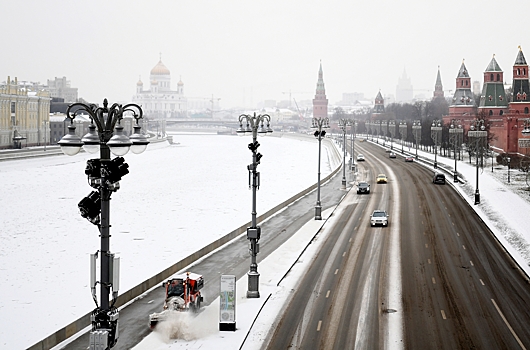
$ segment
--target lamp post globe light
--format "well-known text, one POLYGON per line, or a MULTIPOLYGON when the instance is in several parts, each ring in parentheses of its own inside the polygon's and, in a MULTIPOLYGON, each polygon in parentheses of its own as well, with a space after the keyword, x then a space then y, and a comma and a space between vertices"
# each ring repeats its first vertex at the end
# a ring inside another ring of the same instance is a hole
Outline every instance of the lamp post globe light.
POLYGON ((437 153, 439 137, 440 136, 439 134, 442 130, 442 126, 440 121, 438 120, 434 120, 431 125, 431 137, 434 142, 435 152, 435 156, 434 167, 436 170, 437 166, 437 153))
POLYGON ((238 136, 252 135, 253 141, 247 146, 252 153, 252 163, 246 167, 249 172, 249 188, 252 187, 252 198, 251 227, 247 227, 247 237, 250 241, 250 250, 251 260, 250 269, 248 273, 248 281, 247 298, 259 298, 259 274, 257 270, 257 264, 256 257, 259 251, 259 241, 261 234, 261 228, 257 225, 256 200, 256 192, 259 188, 260 180, 260 174, 256 171, 262 155, 256 151, 260 145, 257 140, 257 135, 264 136, 272 132, 270 125, 270 116, 266 114, 257 116, 255 112, 253 116, 244 114, 239 116, 240 127, 237 131, 238 136), (242 125, 245 120, 245 126, 242 125))
POLYGON ((346 133, 346 129, 348 125, 348 120, 346 119, 340 119, 339 123, 339 127, 340 127, 343 133, 343 174, 341 186, 341 189, 344 190, 346 189, 345 165, 346 149, 346 136, 345 138, 346 133))
POLYGON ((468 138, 472 138, 475 145, 476 165, 476 184, 475 199, 474 204, 480 204, 479 181, 479 170, 478 172, 479 165, 479 152, 482 156, 482 152, 484 147, 484 141, 487 137, 487 132, 485 129, 484 120, 480 119, 476 119, 471 123, 470 130, 468 133, 468 138))
POLYGON ((114 304, 118 295, 119 285, 119 260, 110 250, 110 199, 112 192, 116 192, 120 187, 119 182, 123 176, 129 173, 128 166, 122 157, 130 150, 134 153, 143 153, 149 142, 147 137, 140 132, 141 128, 138 124, 138 120, 142 118, 143 113, 141 107, 135 104, 122 105, 114 103, 109 109, 107 99, 105 99, 101 108, 94 104, 74 103, 68 107, 66 114, 70 121, 68 132, 58 143, 65 155, 76 155, 82 147, 89 153, 100 152, 100 158, 89 159, 85 170, 90 186, 96 189, 80 201, 78 205, 82 216, 99 228, 101 240, 101 246, 99 251, 91 255, 91 290, 96 306, 91 315, 92 330, 90 336, 91 344, 97 344, 97 349, 110 349, 115 345, 118 339, 118 323, 119 313, 114 304), (76 135, 74 121, 77 115, 87 113, 92 121, 88 133, 82 139, 76 135), (130 138, 123 134, 123 128, 120 123, 126 113, 132 113, 135 120, 134 133, 130 138), (96 282, 96 260, 99 254, 101 259, 100 270, 100 280, 96 282), (100 284, 100 304, 96 300, 96 284, 100 284), (113 294, 113 301, 110 305, 109 298, 111 287, 113 294), (111 152, 118 157, 111 160, 111 152))
POLYGON ((320 199, 321 171, 321 140, 325 137, 326 131, 322 128, 329 128, 329 118, 312 118, 312 128, 316 128, 314 135, 318 140, 319 145, 318 150, 318 166, 317 189, 317 199, 315 207, 315 220, 321 220, 322 218, 321 214, 322 208, 320 199))
POLYGON ((454 168, 455 168, 454 175, 454 182, 456 183, 458 182, 457 161, 457 146, 461 144, 462 143, 463 133, 462 125, 461 121, 456 119, 452 119, 451 122, 449 132, 451 141, 453 142, 454 146, 454 159, 455 163, 454 168))
POLYGON ((418 145, 421 140, 421 128, 422 128, 420 120, 415 120, 412 125, 412 129, 416 145, 416 160, 418 160, 418 145))

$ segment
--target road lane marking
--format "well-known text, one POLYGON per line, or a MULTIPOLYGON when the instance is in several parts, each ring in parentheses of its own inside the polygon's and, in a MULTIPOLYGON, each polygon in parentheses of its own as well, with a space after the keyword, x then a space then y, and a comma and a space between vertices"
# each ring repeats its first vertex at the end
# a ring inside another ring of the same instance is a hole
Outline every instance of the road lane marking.
POLYGON ((320 331, 322 322, 320 319, 317 326, 317 331, 320 331))
POLYGON ((483 281, 481 280, 483 279, 479 279, 482 285, 484 286, 485 285, 483 281))
POLYGON ((326 294, 326 298, 328 298, 330 294, 330 290, 328 290, 326 294))
POLYGON ((444 310, 441 310, 441 314, 443 319, 444 319, 445 321, 446 317, 444 310))
POLYGON ((431 260, 429 259, 428 258, 428 263, 431 264, 431 260))
POLYGON ((521 349, 526 349, 519 338, 516 334, 511 326, 508 322, 503 314, 497 305, 494 299, 491 299, 492 302, 503 320, 518 343, 520 345, 521 349))
POLYGON ((435 284, 436 284, 435 278, 433 276, 432 278, 432 283, 435 284))
POLYGON ((470 260, 471 267, 472 266, 474 266, 473 262, 470 260))
POLYGON ((464 250, 466 250, 466 249, 465 245, 462 245, 464 250))
POLYGON ((458 237, 459 236, 460 236, 458 232, 456 233, 458 237))
POLYGON ((346 252, 344 252, 342 256, 344 257, 346 254, 346 252))
POLYGON ((337 274, 339 270, 337 269, 336 269, 334 274, 336 275, 337 274))
POLYGON ((428 244, 426 242, 425 247, 428 248, 428 244))
POLYGON ((352 238, 350 238, 349 241, 350 243, 352 240, 352 238))

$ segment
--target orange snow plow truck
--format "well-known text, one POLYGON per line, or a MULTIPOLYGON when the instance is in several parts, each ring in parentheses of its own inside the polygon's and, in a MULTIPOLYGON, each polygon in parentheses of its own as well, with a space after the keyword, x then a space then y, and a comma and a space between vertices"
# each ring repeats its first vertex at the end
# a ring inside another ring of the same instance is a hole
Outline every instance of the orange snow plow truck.
POLYGON ((188 311, 199 312, 203 298, 200 290, 204 287, 204 280, 202 275, 189 272, 185 272, 187 274, 177 275, 162 284, 165 289, 165 300, 162 312, 149 315, 149 325, 152 330, 159 323, 167 319, 172 312, 188 311))

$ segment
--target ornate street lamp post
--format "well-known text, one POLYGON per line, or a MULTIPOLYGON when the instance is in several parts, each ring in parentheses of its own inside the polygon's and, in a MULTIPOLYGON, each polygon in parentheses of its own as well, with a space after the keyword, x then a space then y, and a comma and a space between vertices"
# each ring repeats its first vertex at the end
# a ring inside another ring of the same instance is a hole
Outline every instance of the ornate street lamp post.
POLYGON ((459 145, 462 143, 463 133, 462 125, 461 121, 456 119, 452 119, 449 131, 450 137, 454 145, 454 158, 455 164, 454 169, 455 167, 454 176, 454 182, 456 183, 458 182, 457 161, 457 145, 459 145))
POLYGON ((401 149, 402 155, 404 152, 404 142, 407 137, 407 124, 405 120, 400 120, 399 123, 399 130, 401 137, 401 143, 402 147, 401 149))
POLYGON ((322 218, 321 214, 322 208, 320 200, 320 189, 321 179, 320 181, 321 173, 321 140, 325 137, 326 131, 322 128, 329 128, 329 118, 312 118, 312 128, 317 128, 314 135, 318 140, 319 144, 318 151, 318 166, 317 189, 317 199, 315 207, 315 220, 321 220, 322 218))
POLYGON ((123 157, 130 150, 137 154, 142 153, 146 148, 149 142, 146 136, 140 133, 141 128, 138 123, 143 113, 141 107, 135 104, 128 104, 124 106, 116 103, 109 108, 106 98, 101 108, 94 104, 74 103, 67 108, 66 115, 70 119, 69 132, 58 142, 64 154, 73 155, 78 153, 82 146, 87 153, 95 153, 100 152, 100 158, 89 159, 85 170, 90 186, 97 190, 92 192, 79 202, 78 206, 82 216, 100 229, 101 245, 99 252, 91 255, 91 289, 96 308, 91 314, 92 330, 90 335, 91 341, 97 343, 98 349, 110 349, 115 345, 118 339, 118 325, 119 311, 114 306, 118 293, 119 285, 119 258, 110 252, 110 201, 112 192, 116 192, 120 187, 119 182, 123 176, 129 173, 128 166, 124 161, 123 157), (92 123, 89 127, 89 132, 81 139, 75 133, 74 119, 81 113, 89 113, 92 123), (132 113, 135 120, 134 133, 129 137, 123 134, 123 127, 120 123, 126 113, 132 113), (99 254, 101 258, 100 281, 96 282, 96 260, 99 254), (96 295, 96 286, 100 283, 100 304, 98 305, 96 295), (113 302, 110 306, 109 297, 111 287, 113 292, 113 302), (111 160, 111 152, 118 157, 111 160))
POLYGON ((344 190, 346 189, 345 164, 346 148, 346 136, 345 138, 346 133, 346 129, 348 125, 348 120, 346 119, 340 119, 339 124, 339 126, 343 132, 343 173, 341 189, 344 190))
POLYGON ((257 270, 257 266, 256 257, 259 251, 259 241, 261 234, 261 228, 257 224, 256 199, 256 192, 259 188, 260 180, 260 174, 256 171, 262 155, 256 151, 260 145, 257 140, 257 135, 264 136, 272 132, 270 125, 270 116, 266 114, 257 116, 255 112, 254 115, 240 115, 239 120, 240 126, 236 133, 241 136, 248 135, 252 135, 253 141, 248 146, 252 153, 252 164, 247 166, 249 173, 249 187, 252 187, 252 208, 251 217, 252 215, 251 227, 247 227, 247 237, 250 241, 250 250, 251 260, 250 269, 248 273, 248 283, 247 298, 259 298, 259 274, 257 270), (247 123, 243 128, 243 121, 247 123))
POLYGON ((354 170, 354 140, 356 136, 356 128, 358 124, 357 123, 355 120, 349 120, 350 124, 352 127, 351 132, 352 130, 351 137, 351 157, 350 155, 351 163, 351 170, 354 170))
POLYGON ((480 204, 479 181, 479 170, 478 172, 479 164, 479 154, 482 155, 483 150, 484 146, 482 141, 487 139, 487 131, 485 131, 484 120, 480 119, 475 119, 472 123, 470 127, 470 131, 468 131, 468 138, 474 139, 476 160, 476 184, 475 199, 474 204, 480 204))
POLYGON ((412 129, 415 140, 416 146, 416 160, 418 160, 418 145, 421 140, 421 122, 420 120, 416 120, 413 122, 412 129))
POLYGON ((389 131, 391 135, 391 150, 393 150, 393 141, 395 133, 395 125, 396 125, 394 120, 390 120, 388 123, 387 129, 389 129, 385 134, 385 138, 388 131, 389 131))
POLYGON ((510 169, 511 163, 510 165, 511 159, 510 157, 505 158, 507 159, 508 167, 508 181, 506 182, 510 183, 510 169))
POLYGON ((435 156, 434 167, 436 170, 437 166, 437 153, 439 137, 442 130, 442 126, 440 121, 438 120, 434 120, 431 125, 431 137, 434 142, 435 152, 435 156))

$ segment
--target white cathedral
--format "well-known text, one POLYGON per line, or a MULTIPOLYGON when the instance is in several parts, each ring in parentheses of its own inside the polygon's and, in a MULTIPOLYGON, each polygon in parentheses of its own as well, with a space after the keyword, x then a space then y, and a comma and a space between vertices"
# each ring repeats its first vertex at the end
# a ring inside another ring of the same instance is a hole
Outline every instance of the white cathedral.
POLYGON ((182 118, 186 118, 195 111, 205 110, 210 107, 211 101, 207 98, 189 98, 184 95, 184 84, 180 79, 177 85, 177 90, 171 90, 171 75, 169 69, 162 63, 161 58, 150 73, 150 90, 144 90, 143 82, 140 79, 137 84, 136 93, 132 98, 133 102, 141 106, 146 117, 153 119, 182 118))

